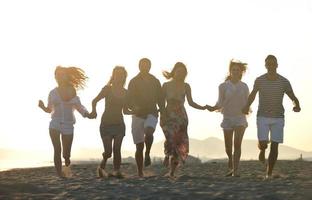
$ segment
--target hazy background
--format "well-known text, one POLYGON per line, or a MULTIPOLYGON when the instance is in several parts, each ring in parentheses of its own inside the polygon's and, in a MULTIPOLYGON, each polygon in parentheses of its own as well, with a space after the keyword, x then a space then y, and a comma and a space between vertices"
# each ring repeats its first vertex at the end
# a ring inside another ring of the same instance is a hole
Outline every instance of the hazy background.
MULTIPOLYGON (((74 65, 84 69, 89 78, 86 89, 78 92, 83 104, 90 110, 92 100, 108 80, 115 65, 124 65, 128 72, 128 81, 138 73, 138 62, 141 57, 148 57, 152 62, 151 73, 157 76, 161 82, 165 81, 161 74, 162 70, 170 70, 177 61, 182 61, 187 65, 189 73, 186 81, 191 84, 194 100, 200 104, 214 104, 217 99, 218 86, 226 76, 230 59, 235 58, 248 63, 248 70, 243 79, 251 90, 256 77, 265 73, 264 60, 269 53, 277 56, 279 64, 278 72, 289 79, 296 95, 300 100, 302 112, 293 114, 291 101, 285 96, 284 104, 286 116, 285 139, 283 144, 306 151, 312 151, 311 117, 312 105, 311 85, 312 61, 312 1, 308 0, 291 1, 287 0, 266 0, 252 1, 244 0, 228 1, 224 0, 214 1, 195 0, 119 1, 57 1, 21 1, 0 1, 0 67, 1 71, 0 86, 1 97, 0 134, 0 150, 9 149, 26 154, 15 158, 31 160, 31 156, 38 155, 35 161, 52 160, 52 146, 48 133, 49 115, 41 111, 37 106, 38 99, 42 99, 46 102, 49 91, 55 87, 54 70, 57 65, 74 65)), ((88 154, 88 149, 98 149, 99 157, 102 150, 102 144, 98 129, 100 117, 95 120, 84 119, 76 112, 77 121, 72 151, 73 157, 79 158, 81 152, 88 154)), ((209 137, 224 138, 220 126, 222 114, 197 110, 187 107, 189 119, 189 137, 201 140, 209 137)), ((252 107, 254 112, 248 118, 249 126, 243 139, 256 140, 256 112, 258 103, 257 98, 252 107)), ((122 149, 131 152, 135 149, 130 130, 130 116, 125 116, 127 130, 122 149)), ((164 139, 163 133, 158 125, 155 135, 155 143, 164 139)), ((13 154, 3 153, 0 156, 0 161, 3 165, 5 159, 14 158, 13 154)), ((99 117, 104 109, 104 100, 97 107, 99 117)))

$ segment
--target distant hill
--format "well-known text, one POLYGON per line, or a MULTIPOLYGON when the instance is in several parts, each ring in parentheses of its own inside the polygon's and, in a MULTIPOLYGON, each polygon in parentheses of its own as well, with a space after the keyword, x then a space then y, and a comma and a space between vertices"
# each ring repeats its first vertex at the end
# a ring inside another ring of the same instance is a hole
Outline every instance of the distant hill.
MULTIPOLYGON (((225 152, 224 145, 224 141, 214 137, 211 137, 204 140, 190 139, 190 154, 200 158, 203 160, 206 160, 220 158, 226 158, 227 156, 225 152)), ((284 145, 280 145, 279 150, 279 159, 295 159, 299 158, 302 153, 303 159, 307 158, 308 161, 312 156, 312 152, 308 152, 294 148, 284 145)), ((259 151, 257 145, 258 142, 255 140, 243 140, 242 147, 242 159, 250 160, 251 159, 257 159, 259 151)), ((164 156, 163 149, 163 141, 154 144, 150 153, 154 156, 164 156)), ((267 149, 267 154, 269 152, 267 149)))
MULTIPOLYGON (((190 155, 199 158, 203 161, 213 159, 222 159, 227 157, 224 148, 224 141, 215 137, 211 137, 204 140, 190 139, 190 155)), ((32 151, 28 150, 26 151, 22 151, 10 149, 0 149, 0 160, 21 159, 38 158, 43 158, 48 161, 53 152, 49 151, 32 151)), ((312 161, 312 152, 309 152, 301 150, 284 145, 280 145, 279 150, 279 159, 298 159, 302 153, 303 160, 312 161)), ((78 149, 73 149, 72 154, 72 160, 90 160, 95 159, 97 160, 102 158, 101 153, 102 155, 103 149, 101 148, 82 148, 78 149)), ((242 149, 242 159, 248 160, 253 159, 257 159, 259 151, 257 145, 257 140, 243 140, 242 149)), ((150 154, 154 157, 164 157, 164 152, 163 141, 156 143, 154 143, 150 154)), ((130 156, 134 158, 134 152, 122 150, 122 157, 125 158, 130 156)))

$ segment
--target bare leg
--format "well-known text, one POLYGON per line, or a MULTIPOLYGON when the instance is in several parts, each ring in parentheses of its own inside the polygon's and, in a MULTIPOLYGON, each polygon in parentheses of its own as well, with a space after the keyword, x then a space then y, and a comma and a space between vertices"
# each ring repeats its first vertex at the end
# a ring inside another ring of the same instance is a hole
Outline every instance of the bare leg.
POLYGON ((113 160, 114 167, 114 171, 118 172, 120 171, 121 159, 121 146, 123 139, 124 136, 122 135, 118 135, 114 137, 113 151, 114 155, 113 160))
POLYGON ((136 144, 136 150, 135 157, 137 165, 138 176, 141 177, 143 177, 144 176, 143 171, 143 155, 144 143, 142 142, 143 143, 136 144))
POLYGON ((241 155, 241 145, 245 130, 245 127, 240 126, 235 128, 234 139, 234 148, 233 171, 233 176, 237 176, 239 175, 238 172, 239 163, 241 155))
POLYGON ((70 163, 71 150, 73 138, 73 134, 67 135, 62 134, 62 141, 63 153, 63 157, 65 160, 65 165, 68 166, 69 166, 71 162, 70 163))
POLYGON ((57 174, 59 177, 63 177, 62 172, 62 168, 61 151, 60 133, 60 132, 54 129, 49 129, 50 135, 51 140, 53 145, 54 151, 54 163, 57 174))
POLYGON ((268 158, 267 175, 268 177, 272 176, 272 172, 275 164, 277 160, 278 154, 278 146, 279 144, 275 142, 272 142, 271 145, 270 153, 268 158))
POLYGON ((112 137, 110 136, 105 136, 101 138, 103 139, 102 140, 104 147, 104 153, 102 154, 103 156, 102 163, 101 161, 100 167, 103 169, 105 169, 107 160, 112 156, 112 137))
POLYGON ((267 146, 268 142, 269 141, 259 141, 258 146, 258 147, 260 150, 259 157, 259 161, 261 161, 264 165, 265 161, 265 151, 268 145, 267 146))
POLYGON ((153 138, 154 140, 153 134, 155 130, 154 128, 148 127, 144 129, 145 135, 145 146, 146 144, 145 159, 144 164, 145 166, 149 166, 151 164, 150 153, 151 148, 153 143, 153 138))
POLYGON ((170 170, 170 174, 169 174, 171 178, 175 177, 175 172, 177 167, 179 163, 179 161, 177 157, 173 156, 171 156, 170 167, 171 167, 170 170))
POLYGON ((233 167, 232 152, 233 134, 234 130, 224 130, 224 134, 225 150, 229 160, 228 161, 228 167, 230 172, 226 175, 228 176, 231 176, 232 175, 233 167))

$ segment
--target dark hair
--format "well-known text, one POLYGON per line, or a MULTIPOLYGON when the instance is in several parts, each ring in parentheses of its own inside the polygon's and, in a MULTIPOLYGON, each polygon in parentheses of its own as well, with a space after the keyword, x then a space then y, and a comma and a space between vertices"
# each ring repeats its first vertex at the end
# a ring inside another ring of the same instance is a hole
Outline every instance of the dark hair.
POLYGON ((124 87, 126 80, 127 76, 127 72, 123 66, 118 66, 114 67, 111 77, 108 83, 106 84, 109 86, 111 86, 114 78, 117 72, 117 71, 121 70, 124 74, 124 79, 122 80, 122 84, 124 87))
POLYGON ((72 86, 76 89, 82 89, 85 87, 85 83, 88 78, 85 74, 84 70, 80 69, 82 68, 74 67, 67 67, 57 66, 55 70, 55 74, 56 76, 57 72, 61 71, 66 74, 68 79, 65 81, 67 81, 66 83, 72 86))
POLYGON ((139 67, 143 61, 144 63, 144 61, 149 63, 149 66, 151 66, 151 61, 147 58, 144 58, 140 59, 139 63, 139 67))
POLYGON ((163 70, 163 74, 166 79, 170 79, 173 78, 174 75, 176 70, 179 68, 183 68, 184 69, 186 73, 184 78, 184 80, 187 74, 187 69, 184 63, 180 62, 177 62, 174 66, 172 70, 170 71, 172 72, 164 71, 163 70))
POLYGON ((225 80, 226 80, 226 81, 231 79, 231 72, 232 68, 236 65, 239 66, 239 67, 242 72, 241 76, 239 77, 240 81, 244 72, 245 73, 247 69, 247 63, 244 63, 238 60, 231 59, 229 66, 229 73, 225 80))
POLYGON ((265 62, 272 61, 273 61, 277 62, 277 58, 273 55, 268 55, 265 60, 265 62))

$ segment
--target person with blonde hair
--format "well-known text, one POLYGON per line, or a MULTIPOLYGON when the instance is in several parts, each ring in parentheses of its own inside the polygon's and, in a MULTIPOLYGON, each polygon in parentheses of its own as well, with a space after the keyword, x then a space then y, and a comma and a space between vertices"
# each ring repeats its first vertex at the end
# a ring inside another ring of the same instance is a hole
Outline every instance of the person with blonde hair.
POLYGON ((219 97, 217 102, 215 106, 209 106, 207 110, 212 111, 219 110, 223 115, 223 120, 221 126, 223 129, 225 146, 225 150, 228 157, 228 164, 229 172, 227 172, 226 176, 233 176, 238 177, 239 175, 238 168, 241 155, 241 145, 245 130, 248 125, 245 114, 241 111, 247 102, 249 91, 247 84, 241 81, 243 74, 245 73, 247 64, 240 61, 235 60, 231 59, 229 66, 229 74, 226 78, 224 82, 219 85, 219 97), (234 142, 234 153, 233 150, 233 140, 234 142))
POLYGON ((127 72, 124 67, 120 66, 116 66, 113 70, 111 78, 107 84, 94 99, 92 102, 92 108, 91 117, 94 118, 97 116, 96 107, 97 103, 102 99, 105 99, 105 109, 101 119, 100 132, 104 148, 103 158, 101 163, 97 170, 99 177, 106 177, 109 175, 105 170, 106 163, 109 158, 114 155, 113 159, 113 163, 114 171, 113 175, 119 178, 124 177, 120 170, 121 162, 121 146, 123 139, 125 135, 125 125, 123 117, 123 113, 126 114, 131 114, 126 107, 126 99, 127 91, 124 87, 126 80, 127 76, 127 72))
POLYGON ((55 78, 57 82, 58 86, 49 92, 48 103, 46 107, 41 99, 39 102, 39 107, 44 111, 51 114, 52 119, 49 126, 50 137, 54 148, 54 163, 57 174, 60 177, 70 176, 71 172, 69 167, 71 162, 70 160, 72 141, 73 141, 74 125, 76 121, 73 112, 75 108, 83 117, 89 117, 89 114, 86 108, 81 104, 80 99, 76 94, 76 90, 84 88, 87 77, 82 69, 75 67, 67 67, 57 66, 55 70, 55 78), (62 172, 62 166, 61 153, 63 149, 63 157, 65 160, 65 169, 64 167, 66 173, 62 172))

